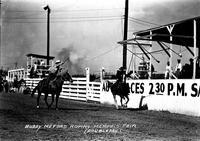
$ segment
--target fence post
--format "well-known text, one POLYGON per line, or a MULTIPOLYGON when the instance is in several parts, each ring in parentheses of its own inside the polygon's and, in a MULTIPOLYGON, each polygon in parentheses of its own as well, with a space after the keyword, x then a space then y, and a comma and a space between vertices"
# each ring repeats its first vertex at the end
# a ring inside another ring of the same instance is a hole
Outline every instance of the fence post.
POLYGON ((87 66, 86 71, 86 101, 90 100, 89 99, 89 93, 90 95, 89 90, 90 74, 90 70, 87 66))
POLYGON ((100 103, 102 103, 102 94, 103 96, 102 92, 103 93, 102 89, 104 81, 103 83, 103 81, 105 73, 105 68, 103 66, 100 70, 100 84, 101 82, 100 87, 100 103))
POLYGON ((105 70, 103 66, 100 70, 100 81, 102 84, 103 81, 105 70))

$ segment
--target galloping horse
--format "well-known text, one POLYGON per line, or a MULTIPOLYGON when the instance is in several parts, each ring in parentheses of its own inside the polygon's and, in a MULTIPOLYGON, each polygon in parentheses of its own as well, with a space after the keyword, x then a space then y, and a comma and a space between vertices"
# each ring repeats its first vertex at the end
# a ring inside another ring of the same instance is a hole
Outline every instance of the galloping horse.
POLYGON ((37 89, 38 93, 37 102, 37 108, 39 108, 39 102, 41 94, 42 93, 46 94, 44 99, 46 104, 48 108, 50 108, 54 101, 54 97, 56 94, 56 109, 58 109, 58 101, 60 94, 60 93, 62 90, 62 86, 64 82, 65 81, 69 81, 71 83, 73 82, 72 78, 69 74, 68 71, 65 71, 61 73, 62 74, 57 75, 55 79, 51 81, 50 82, 48 85, 48 80, 46 79, 41 80, 38 84, 33 90, 32 95, 31 93, 32 98, 37 89), (52 100, 50 104, 50 106, 47 101, 48 94, 51 94, 52 98, 52 100))
POLYGON ((123 107, 125 106, 126 108, 128 101, 129 103, 129 95, 128 97, 129 93, 129 85, 126 83, 121 83, 119 86, 119 84, 115 82, 116 83, 113 83, 109 81, 107 81, 109 89, 110 88, 111 88, 111 92, 112 92, 116 108, 117 109, 119 109, 116 98, 116 95, 119 95, 120 97, 121 106, 123 107), (123 99, 127 98, 126 99, 128 100, 126 101, 125 105, 123 105, 122 100, 123 99))

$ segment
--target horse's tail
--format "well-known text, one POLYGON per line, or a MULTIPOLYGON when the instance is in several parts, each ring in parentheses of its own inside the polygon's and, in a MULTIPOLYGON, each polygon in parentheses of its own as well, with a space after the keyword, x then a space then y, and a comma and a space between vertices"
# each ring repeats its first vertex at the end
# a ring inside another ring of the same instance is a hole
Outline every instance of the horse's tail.
POLYGON ((113 85, 113 83, 108 80, 106 81, 108 85, 108 88, 111 88, 113 85))
POLYGON ((108 89, 110 89, 112 93, 116 93, 116 89, 117 85, 116 87, 116 82, 111 82, 108 80, 107 79, 108 89))
POLYGON ((34 94, 38 88, 38 84, 33 90, 31 94, 31 98, 32 96, 33 98, 34 94))

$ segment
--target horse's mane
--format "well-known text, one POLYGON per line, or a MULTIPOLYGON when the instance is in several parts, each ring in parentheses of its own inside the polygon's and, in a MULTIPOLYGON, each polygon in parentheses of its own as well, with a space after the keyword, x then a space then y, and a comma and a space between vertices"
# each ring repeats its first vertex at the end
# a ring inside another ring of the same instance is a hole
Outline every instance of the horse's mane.
POLYGON ((67 69, 63 70, 62 73, 61 71, 59 75, 61 75, 61 76, 67 73, 69 74, 67 69))

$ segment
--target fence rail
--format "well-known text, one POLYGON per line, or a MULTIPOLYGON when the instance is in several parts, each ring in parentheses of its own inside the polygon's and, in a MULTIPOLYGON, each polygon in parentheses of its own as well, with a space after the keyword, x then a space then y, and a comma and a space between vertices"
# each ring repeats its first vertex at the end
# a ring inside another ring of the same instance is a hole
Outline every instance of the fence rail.
MULTIPOLYGON (((73 79, 73 83, 70 84, 69 82, 64 82, 60 96, 61 98, 65 98, 70 99, 84 101, 91 101, 100 102, 101 87, 101 82, 88 82, 86 78, 78 78, 74 77, 76 78, 71 78, 73 79)), ((36 87, 40 80, 43 80, 40 78, 31 79, 33 78, 27 78, 26 81, 26 85, 32 90, 36 87)))

